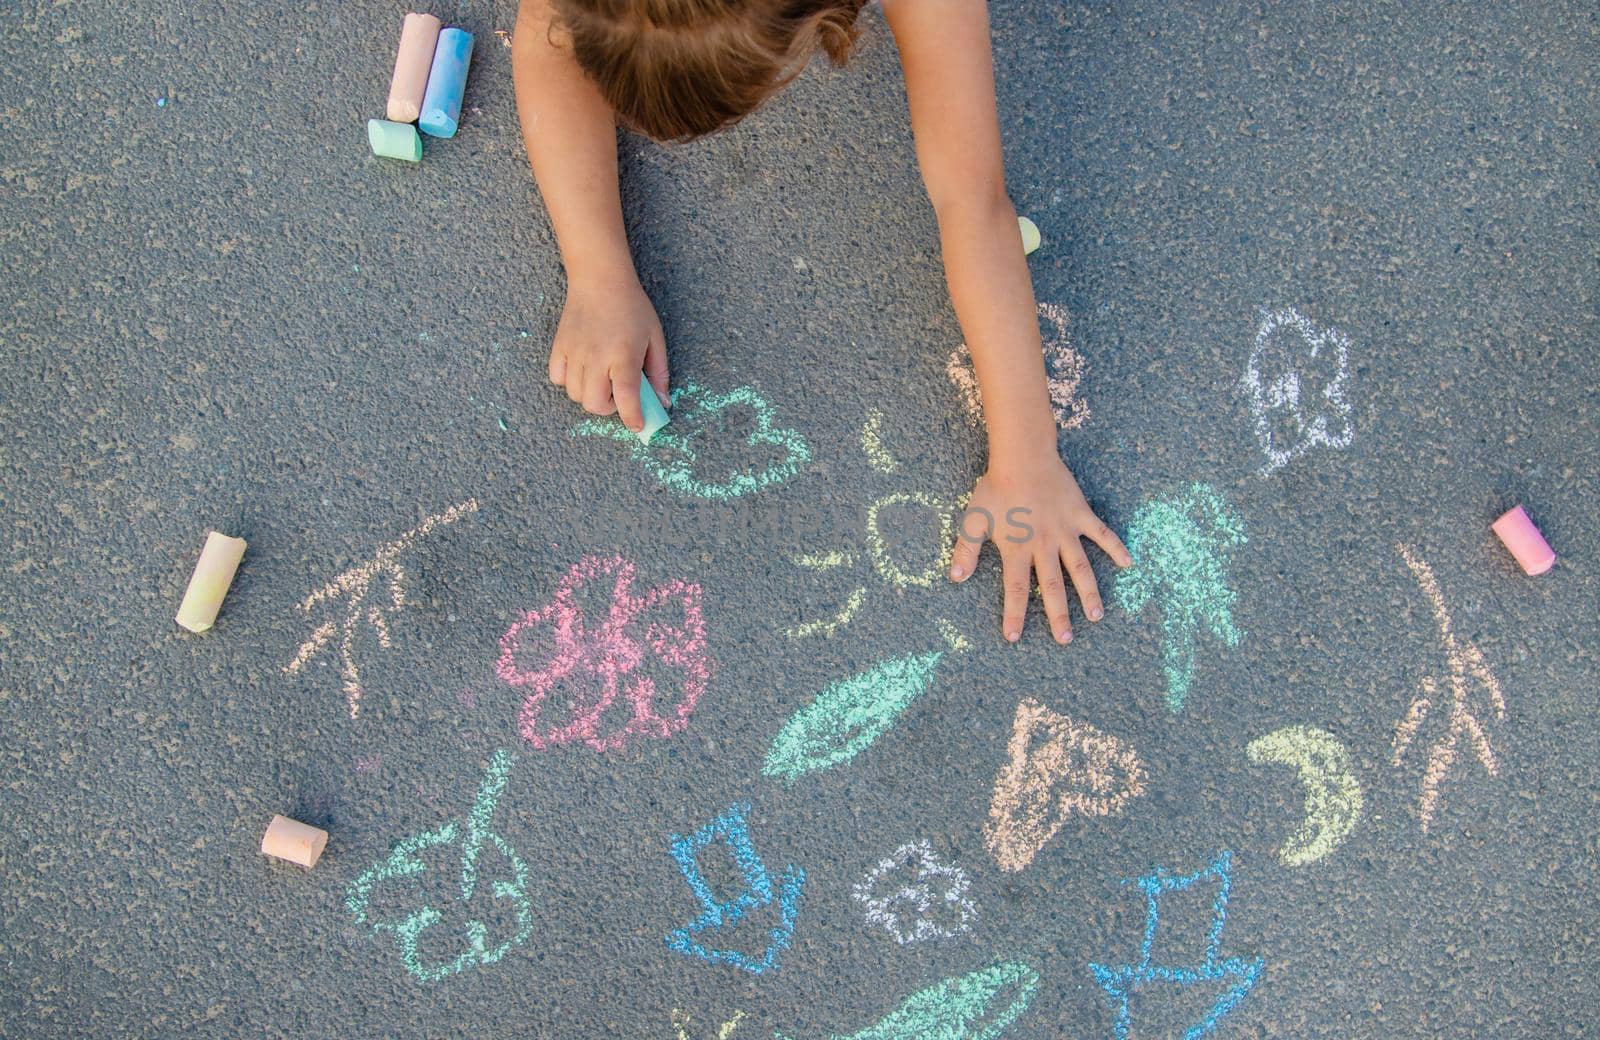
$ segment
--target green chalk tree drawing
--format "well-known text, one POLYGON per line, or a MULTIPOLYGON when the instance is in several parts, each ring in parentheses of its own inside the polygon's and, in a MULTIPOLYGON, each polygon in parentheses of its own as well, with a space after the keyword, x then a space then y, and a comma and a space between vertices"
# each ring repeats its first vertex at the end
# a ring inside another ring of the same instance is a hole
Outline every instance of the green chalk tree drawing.
MULTIPOLYGON (((1037 972, 1025 962, 1001 962, 963 976, 949 978, 908 996, 901 1005, 874 1024, 848 1037, 835 1036, 830 1040, 996 1040, 1026 1011, 1041 981, 1037 972)), ((782 1034, 775 1034, 775 1040, 786 1040, 782 1034)))
POLYGON ((1126 543, 1135 565, 1117 575, 1114 592, 1118 605, 1131 614, 1138 614, 1153 600, 1158 600, 1163 634, 1163 668, 1167 682, 1166 701, 1171 712, 1181 712, 1192 682, 1197 642, 1203 629, 1232 648, 1242 637, 1231 616, 1237 597, 1227 581, 1226 558, 1230 550, 1247 542, 1242 523, 1214 487, 1195 482, 1183 495, 1146 502, 1133 517, 1126 543))

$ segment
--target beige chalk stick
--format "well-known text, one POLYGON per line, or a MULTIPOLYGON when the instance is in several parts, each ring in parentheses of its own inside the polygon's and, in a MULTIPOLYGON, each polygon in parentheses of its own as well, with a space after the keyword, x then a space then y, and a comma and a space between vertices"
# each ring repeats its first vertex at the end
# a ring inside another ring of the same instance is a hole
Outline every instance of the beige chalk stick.
POLYGON ((208 537, 176 617, 177 623, 195 633, 205 632, 212 627, 223 599, 230 586, 247 545, 246 540, 211 531, 208 537))
POLYGON ((320 857, 328 840, 327 831, 275 814, 266 830, 261 843, 261 850, 263 854, 293 862, 308 868, 313 867, 320 857))
POLYGON ((390 121, 405 123, 416 121, 419 117, 441 27, 441 20, 433 15, 412 12, 405 15, 399 47, 387 102, 386 114, 390 121))

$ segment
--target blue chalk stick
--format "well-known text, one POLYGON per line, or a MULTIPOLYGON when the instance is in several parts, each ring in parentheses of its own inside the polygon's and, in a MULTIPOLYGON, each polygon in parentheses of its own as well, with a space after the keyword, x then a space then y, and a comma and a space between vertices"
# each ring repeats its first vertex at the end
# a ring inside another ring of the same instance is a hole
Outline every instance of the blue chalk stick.
POLYGON ((458 127, 473 43, 472 33, 453 27, 440 31, 426 88, 421 112, 417 125, 422 132, 436 137, 447 138, 454 136, 458 127))
POLYGON ((643 443, 648 444, 655 433, 669 423, 669 417, 648 379, 642 381, 640 401, 645 427, 637 434, 643 443))

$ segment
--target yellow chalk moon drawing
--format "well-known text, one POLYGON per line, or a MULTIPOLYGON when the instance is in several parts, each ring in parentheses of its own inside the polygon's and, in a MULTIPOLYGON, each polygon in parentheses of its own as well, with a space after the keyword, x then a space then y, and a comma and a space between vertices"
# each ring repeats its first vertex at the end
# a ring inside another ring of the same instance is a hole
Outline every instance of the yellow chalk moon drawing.
POLYGON ((1306 789, 1305 816, 1299 829, 1287 839, 1279 851, 1280 861, 1289 866, 1301 866, 1328 855, 1350 832, 1359 820, 1363 802, 1361 788, 1346 746, 1325 730, 1302 726, 1288 726, 1256 739, 1247 746, 1247 756, 1256 764, 1267 762, 1295 766, 1306 789))

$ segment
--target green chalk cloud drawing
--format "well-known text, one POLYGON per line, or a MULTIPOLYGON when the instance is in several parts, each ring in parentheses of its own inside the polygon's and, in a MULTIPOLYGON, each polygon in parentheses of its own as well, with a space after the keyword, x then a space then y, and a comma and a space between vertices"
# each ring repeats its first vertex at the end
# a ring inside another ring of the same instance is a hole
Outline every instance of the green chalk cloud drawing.
POLYGON ((1126 541, 1135 565, 1117 575, 1114 593, 1118 605, 1132 614, 1140 613, 1153 599, 1159 602, 1163 635, 1163 670, 1167 679, 1166 705, 1175 713, 1182 710, 1193 679, 1197 640, 1205 630, 1231 648, 1242 638, 1231 617, 1237 597, 1227 581, 1226 558, 1230 550, 1247 542, 1241 522, 1214 487, 1196 482, 1183 495, 1148 501, 1135 513, 1126 541))
POLYGON ((633 456, 658 483, 681 496, 725 502, 790 479, 811 459, 810 450, 798 431, 777 426, 773 406, 752 387, 744 386, 714 393, 690 384, 672 389, 671 424, 658 431, 646 446, 616 418, 590 418, 573 427, 572 435, 613 439, 627 444, 633 456), (755 416, 755 427, 746 438, 746 445, 765 456, 768 447, 780 448, 780 456, 758 471, 753 463, 744 470, 714 475, 701 473, 699 445, 717 433, 719 416, 730 408, 747 406, 755 416))
POLYGON ((1306 789, 1304 818, 1300 826, 1285 842, 1279 851, 1280 861, 1289 866, 1305 865, 1328 855, 1357 825, 1363 806, 1362 790, 1347 748, 1329 732, 1312 727, 1288 726, 1252 741, 1246 748, 1250 762, 1294 765, 1306 789))
POLYGON ((795 713, 778 734, 764 762, 762 773, 792 782, 800 776, 847 762, 879 738, 931 682, 943 651, 894 659, 833 684, 822 691, 812 704, 795 713))
MULTIPOLYGON (((1040 975, 1030 966, 1020 962, 1001 962, 963 976, 949 978, 915 993, 877 1023, 848 1037, 833 1036, 830 1040, 996 1040, 1025 1012, 1037 989, 1040 975)), ((780 1034, 775 1034, 775 1040, 788 1040, 780 1034)))
POLYGON ((438 828, 399 842, 388 856, 355 879, 348 889, 346 907, 358 924, 366 925, 378 934, 391 933, 407 970, 421 982, 434 982, 476 965, 496 963, 514 948, 527 940, 532 932, 532 907, 528 892, 529 870, 512 846, 490 827, 497 802, 504 789, 515 756, 508 750, 498 750, 492 758, 471 811, 464 820, 452 820, 438 828), (368 913, 374 889, 386 882, 418 877, 428 869, 418 854, 435 846, 461 845, 459 886, 463 905, 473 899, 478 883, 480 854, 487 841, 509 864, 511 880, 495 880, 491 890, 496 902, 508 901, 516 922, 515 934, 491 946, 486 924, 474 918, 465 923, 464 949, 451 960, 426 963, 418 947, 421 934, 444 919, 442 911, 430 905, 422 905, 398 921, 372 921, 368 913))

